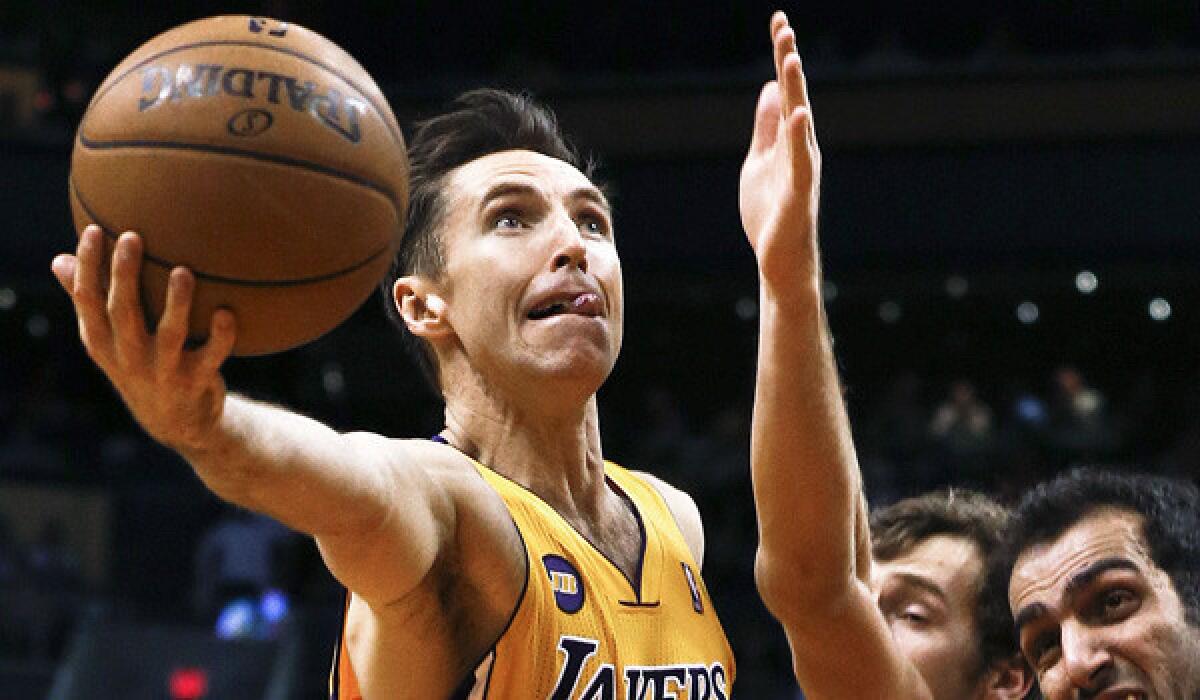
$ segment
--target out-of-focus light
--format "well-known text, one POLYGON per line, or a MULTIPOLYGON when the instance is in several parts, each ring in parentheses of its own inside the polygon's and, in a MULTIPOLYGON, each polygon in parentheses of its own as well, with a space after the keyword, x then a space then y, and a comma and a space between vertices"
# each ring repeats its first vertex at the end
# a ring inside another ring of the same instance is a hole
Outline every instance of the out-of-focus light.
POLYGON ((1151 300, 1148 305, 1148 312, 1150 316, 1154 321, 1161 322, 1168 320, 1172 313, 1171 304, 1163 298, 1159 297, 1151 300))
POLYGON ((741 320, 746 321, 750 321, 756 318, 758 313, 758 305, 756 300, 747 296, 739 298, 735 303, 735 314, 741 320))
POLYGON ((37 91, 34 96, 33 103, 34 109, 39 112, 45 112, 50 110, 55 105, 55 99, 53 94, 47 90, 43 89, 37 91))
POLYGON ((968 293, 969 285, 966 278, 960 275, 952 275, 945 280, 945 290, 948 296, 953 299, 961 299, 968 293))
POLYGON ((880 304, 878 308, 878 314, 880 319, 887 324, 895 324, 900 320, 903 314, 902 308, 899 303, 889 300, 880 304))
POLYGON ((201 668, 177 668, 172 671, 169 677, 168 684, 169 693, 172 700, 197 700, 205 696, 209 689, 208 675, 207 671, 201 668))
POLYGON ((830 280, 824 280, 822 284, 822 295, 825 302, 828 303, 837 299, 839 295, 839 289, 836 283, 830 280))
POLYGON ((322 370, 322 385, 327 395, 332 398, 341 396, 345 391, 346 383, 342 367, 337 362, 330 362, 325 364, 322 370))
POLYGON ((38 313, 29 317, 26 323, 26 330, 29 335, 34 338, 43 338, 48 334, 50 327, 50 323, 46 316, 38 313))
POLYGON ((246 598, 238 598, 227 604, 218 615, 215 627, 216 636, 220 639, 249 639, 256 637, 259 620, 257 609, 254 602, 246 598))
POLYGON ((1038 306, 1034 303, 1030 301, 1023 301, 1016 307, 1016 317, 1022 323, 1027 325, 1035 323, 1039 320, 1040 312, 1038 306))
POLYGON ((1088 270, 1083 270, 1078 273, 1075 278, 1075 284, 1077 289, 1081 294, 1088 295, 1096 291, 1098 284, 1098 278, 1094 273, 1088 270))
POLYGON ((0 311, 10 311, 15 307, 18 299, 17 293, 13 289, 5 287, 6 288, 0 288, 0 311))
POLYGON ((82 80, 75 78, 64 83, 61 92, 65 100, 74 103, 82 102, 87 96, 87 89, 82 80))

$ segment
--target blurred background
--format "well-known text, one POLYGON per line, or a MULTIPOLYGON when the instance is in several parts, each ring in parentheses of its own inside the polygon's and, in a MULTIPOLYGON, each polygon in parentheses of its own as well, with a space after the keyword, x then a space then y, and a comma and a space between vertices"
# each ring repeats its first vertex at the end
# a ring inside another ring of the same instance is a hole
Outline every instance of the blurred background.
MULTIPOLYGON (((100 697, 98 687, 123 698, 314 698, 322 696, 343 598, 308 539, 269 521, 227 508, 203 489, 184 463, 143 436, 81 349, 71 308, 48 272, 51 256, 74 246, 65 186, 74 129, 95 87, 119 60, 153 35, 184 21, 222 12, 253 13, 306 25, 348 49, 377 78, 406 130, 464 89, 485 85, 527 89, 556 109, 576 143, 597 155, 616 194, 616 226, 626 276, 627 326, 622 360, 600 396, 606 456, 657 473, 689 491, 700 504, 709 540, 705 574, 739 659, 738 697, 794 698, 785 644, 753 594, 754 529, 746 449, 756 330, 756 274, 737 214, 737 177, 759 86, 772 75, 766 25, 774 5, 762 2, 384 2, 380 0, 127 3, 6 0, 0 10, 0 403, 0 695, 20 697, 100 697)), ((1075 462, 1122 464, 1195 478, 1200 457, 1200 206, 1200 6, 1189 0, 1095 3, 1072 0, 892 3, 845 1, 786 3, 807 70, 825 167, 821 225, 828 305, 860 457, 874 506, 944 484, 979 486, 1009 499, 1024 486, 1075 462)), ((312 345, 276 356, 230 361, 226 373, 234 389, 290 406, 340 428, 422 437, 440 428, 440 408, 401 351, 374 298, 346 324, 312 345)))

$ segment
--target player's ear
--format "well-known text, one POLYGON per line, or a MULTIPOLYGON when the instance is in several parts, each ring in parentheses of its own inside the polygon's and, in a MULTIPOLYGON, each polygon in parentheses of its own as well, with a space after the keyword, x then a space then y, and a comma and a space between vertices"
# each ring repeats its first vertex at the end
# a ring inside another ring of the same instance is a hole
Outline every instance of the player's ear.
POLYGON ((408 330, 414 335, 428 340, 448 335, 453 332, 446 315, 447 306, 436 285, 430 279, 417 275, 398 278, 393 287, 393 301, 408 330))
POLYGON ((984 697, 988 700, 1021 700, 1027 696, 1033 684, 1034 679, 1032 671, 1019 652, 1010 658, 993 663, 986 672, 984 680, 986 690, 984 697))

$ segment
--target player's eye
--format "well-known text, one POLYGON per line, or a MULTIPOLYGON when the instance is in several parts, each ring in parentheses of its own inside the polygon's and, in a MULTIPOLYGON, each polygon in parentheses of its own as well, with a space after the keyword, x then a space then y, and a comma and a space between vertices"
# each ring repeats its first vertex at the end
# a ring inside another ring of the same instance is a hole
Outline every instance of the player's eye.
POLYGON ((525 226, 525 222, 522 212, 515 210, 506 210, 493 218, 492 223, 492 227, 496 229, 518 229, 525 226))
POLYGON ((1040 671, 1050 668, 1056 661, 1059 647, 1058 636, 1054 634, 1046 634, 1034 640, 1026 650, 1026 656, 1034 668, 1040 671))
POLYGON ((589 235, 602 236, 606 236, 609 232, 608 222, 601 217, 593 215, 585 215, 579 221, 579 228, 589 235))
POLYGON ((1116 622, 1124 619, 1134 612, 1139 607, 1139 602, 1135 594, 1131 590, 1116 588, 1104 592, 1098 599, 1098 610, 1099 618, 1106 622, 1116 622))

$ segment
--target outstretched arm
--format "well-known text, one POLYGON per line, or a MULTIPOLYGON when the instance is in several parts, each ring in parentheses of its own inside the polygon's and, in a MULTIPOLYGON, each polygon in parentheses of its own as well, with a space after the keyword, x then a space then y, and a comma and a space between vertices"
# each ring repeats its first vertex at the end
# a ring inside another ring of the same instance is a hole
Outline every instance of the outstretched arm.
POLYGON ((759 99, 752 142, 741 175, 740 202, 743 224, 758 261, 760 281, 760 335, 751 447, 752 478, 761 532, 755 574, 764 602, 784 626, 793 654, 794 669, 804 690, 813 698, 863 697, 920 698, 929 695, 912 665, 899 654, 867 584, 870 562, 860 475, 835 365, 831 339, 821 298, 821 272, 817 236, 821 159, 793 31, 782 13, 775 13, 771 25, 777 80, 766 84, 759 99))
POLYGON ((106 374, 138 422, 155 439, 183 455, 211 490, 228 501, 272 516, 294 528, 316 536, 334 573, 365 599, 385 602, 405 594, 429 571, 443 543, 454 512, 448 498, 408 451, 422 448, 368 434, 342 435, 315 421, 273 406, 229 395, 219 370, 234 344, 236 322, 228 309, 214 313, 208 342, 193 351, 184 348, 195 278, 183 267, 171 271, 164 313, 153 334, 147 331, 139 295, 143 242, 130 232, 119 238, 109 262, 103 233, 94 225, 83 232, 75 255, 59 255, 52 270, 74 303, 81 338, 90 357, 106 374))

